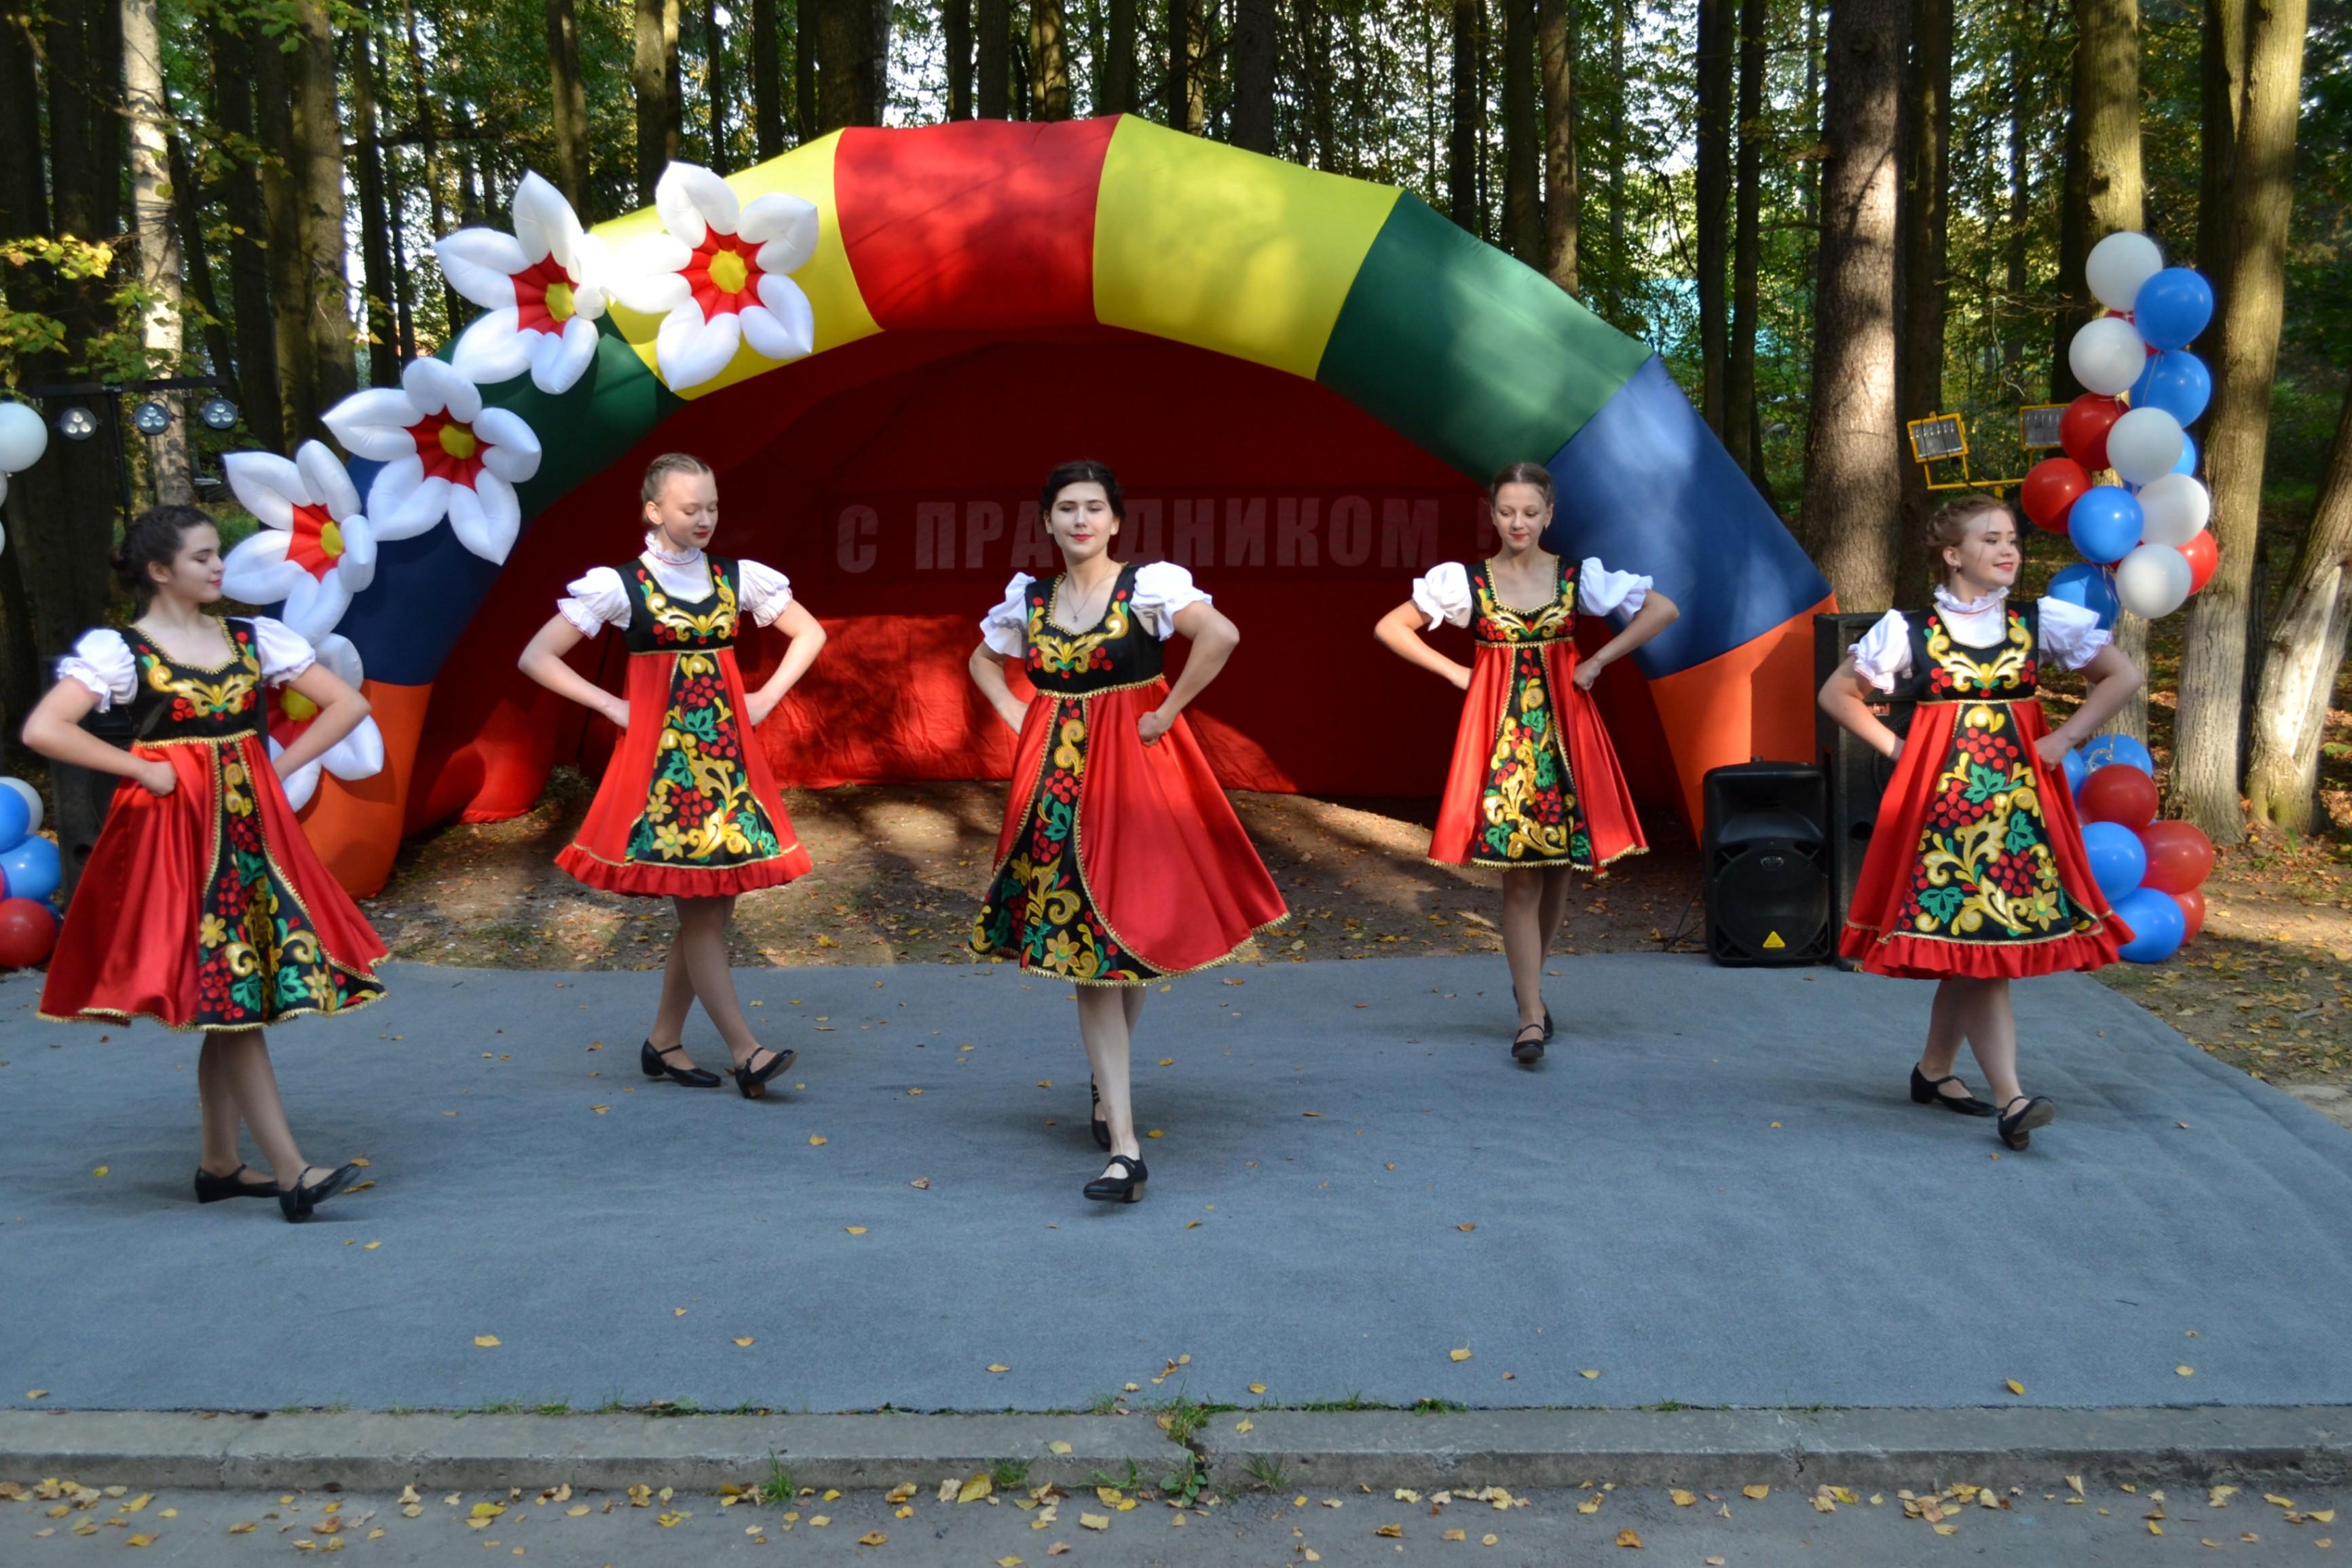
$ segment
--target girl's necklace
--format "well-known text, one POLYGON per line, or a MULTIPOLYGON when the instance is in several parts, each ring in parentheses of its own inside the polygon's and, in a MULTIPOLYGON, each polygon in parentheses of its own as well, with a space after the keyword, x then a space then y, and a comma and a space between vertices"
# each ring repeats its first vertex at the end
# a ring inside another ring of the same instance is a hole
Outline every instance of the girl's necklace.
MULTIPOLYGON (((1082 616, 1073 616, 1064 607, 1063 630, 1088 630, 1098 623, 1108 606, 1108 601, 1118 582, 1118 574, 1115 571, 1108 576, 1100 593, 1100 603, 1088 603, 1089 613, 1082 616)), ((1072 575, 1065 573, 1062 585, 1066 591, 1071 586, 1072 575)), ((1094 592, 1088 589, 1089 602, 1094 598, 1094 592)))

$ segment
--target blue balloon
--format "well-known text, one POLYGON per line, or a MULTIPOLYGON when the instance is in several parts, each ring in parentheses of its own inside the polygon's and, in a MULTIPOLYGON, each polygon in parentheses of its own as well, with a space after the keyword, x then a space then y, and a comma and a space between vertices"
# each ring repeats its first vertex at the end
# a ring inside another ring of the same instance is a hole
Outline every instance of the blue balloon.
POLYGON ((2193 477, 2196 473, 2199 458, 2198 447, 2194 437, 2184 432, 2182 455, 2172 469, 2174 473, 2193 477))
POLYGON ((0 852, 0 881, 5 881, 7 897, 47 900, 59 885, 60 868, 58 846, 48 838, 35 837, 0 852))
POLYGON ((2097 736, 2078 749, 2086 769, 2093 773, 2104 766, 2118 764, 2133 767, 2153 777, 2154 771, 2152 755, 2143 742, 2126 734, 2112 733, 2097 736))
POLYGON ((30 811, 22 796, 12 789, 0 789, 0 852, 14 847, 26 836, 30 823, 30 811))
POLYGON ((2156 889, 2139 888, 2112 901, 2115 914, 2132 931, 2134 939, 2118 949, 2124 959, 2137 963, 2156 963, 2174 954, 2186 937, 2186 916, 2172 895, 2156 889))
POLYGON ((2198 356, 2183 349, 2169 349, 2151 357, 2132 390, 2130 399, 2132 407, 2158 407, 2172 414, 2184 428, 2202 416, 2210 401, 2211 387, 2210 373, 2198 356))
POLYGON ((2091 771, 2087 763, 2084 762, 2079 748, 2066 752, 2061 761, 2070 794, 2078 795, 2091 771))
POLYGON ((2103 566, 2079 563, 2063 568, 2054 574, 2047 589, 2047 596, 2072 603, 2096 614, 2101 628, 2113 628, 2120 605, 2113 586, 2111 574, 2103 566))
POLYGON ((2117 824, 2106 822, 2094 822, 2084 825, 2083 838, 2091 870, 2102 894, 2113 904, 2139 887, 2147 868, 2146 851, 2137 833, 2117 824))
POLYGON ((2181 349, 2198 336, 2210 322, 2214 308, 2214 295, 2204 279, 2191 268, 2176 267, 2160 270, 2142 284, 2134 301, 2133 321, 2144 341, 2158 350, 2181 349))
POLYGON ((2095 486, 2077 499, 2067 514, 2068 532, 2076 548, 2086 561, 2105 565, 2118 561, 2139 543, 2146 521, 2137 500, 2118 486, 2095 486))

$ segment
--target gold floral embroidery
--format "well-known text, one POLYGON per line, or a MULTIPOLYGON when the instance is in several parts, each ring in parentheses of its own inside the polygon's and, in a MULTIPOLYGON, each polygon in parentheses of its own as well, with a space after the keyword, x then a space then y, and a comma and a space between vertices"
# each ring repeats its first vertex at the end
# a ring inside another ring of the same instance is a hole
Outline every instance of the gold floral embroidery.
POLYGON ((698 616, 668 598, 648 574, 645 574, 645 596, 647 611, 657 629, 656 636, 667 641, 715 639, 731 640, 736 631, 738 599, 725 574, 715 570, 709 573, 713 586, 713 608, 698 616))
POLYGON ((1570 587, 1573 578, 1561 569, 1551 599, 1539 609, 1521 610, 1504 603, 1494 588, 1489 573, 1481 570, 1475 578, 1482 616, 1503 637, 1490 639, 1517 643, 1560 639, 1572 635, 1575 617, 1575 605, 1572 593, 1562 591, 1570 587))
POLYGON ((2006 618, 2007 633, 2002 644, 1992 649, 1978 649, 1954 642, 1941 615, 1930 616, 1926 639, 1927 653, 1943 673, 1952 692, 1964 695, 1992 693, 2028 686, 2032 680, 2035 642, 2022 617, 2012 611, 2006 618))
POLYGON ((215 718, 246 712, 252 707, 258 679, 258 669, 247 660, 216 682, 207 681, 153 658, 143 658, 146 684, 158 694, 180 700, 187 705, 188 712, 174 715, 184 719, 215 718))
POLYGON ((1125 635, 1128 628, 1127 607, 1116 595, 1102 618, 1091 631, 1076 635, 1059 629, 1049 618, 1045 604, 1034 606, 1026 630, 1031 648, 1045 669, 1057 673, 1080 672, 1093 668, 1097 650, 1125 635))

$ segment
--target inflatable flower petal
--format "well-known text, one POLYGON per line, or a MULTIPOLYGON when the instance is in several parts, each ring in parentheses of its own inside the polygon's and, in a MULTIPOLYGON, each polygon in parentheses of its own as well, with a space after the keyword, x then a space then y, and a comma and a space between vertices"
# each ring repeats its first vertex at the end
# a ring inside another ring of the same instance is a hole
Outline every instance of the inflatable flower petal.
POLYGON ((330 427, 351 451, 384 462, 369 491, 367 507, 376 539, 396 540, 424 533, 446 516, 467 550, 501 563, 520 530, 520 506, 512 486, 534 476, 541 459, 541 444, 525 421, 507 409, 485 408, 476 385, 455 368, 436 359, 419 358, 404 368, 400 390, 376 389, 356 395, 323 416, 330 427))
MULTIPOLYGON (((282 781, 289 803, 299 811, 312 798, 322 771, 347 781, 368 778, 382 771, 384 762, 383 737, 373 718, 367 718, 328 751, 282 781)), ((268 720, 270 755, 276 758, 301 734, 316 718, 320 709, 289 685, 269 689, 268 720)), ((317 661, 356 689, 364 679, 360 656, 349 638, 331 634, 315 640, 317 661)))
POLYGON ((814 347, 814 314, 806 296, 785 274, 805 264, 814 254, 818 233, 818 209, 801 198, 776 192, 742 205, 722 178, 698 165, 673 162, 656 184, 656 206, 667 232, 633 245, 614 287, 615 297, 631 309, 664 317, 656 335, 656 360, 663 378, 673 389, 689 389, 720 375, 745 342, 764 358, 779 361, 803 357, 814 347))
POLYGON ((233 453, 223 463, 237 500, 265 526, 231 551, 225 564, 224 587, 232 596, 257 604, 282 604, 282 619, 298 633, 314 641, 332 631, 355 595, 373 583, 376 555, 376 536, 344 467, 321 442, 306 442, 292 461, 265 452, 233 453))
POLYGON ((487 310, 467 328, 453 354, 455 367, 474 382, 489 384, 529 372, 540 390, 557 395, 575 384, 594 355, 597 334, 593 322, 604 313, 607 268, 603 243, 583 232, 575 214, 556 188, 534 173, 526 173, 511 204, 515 232, 511 237, 484 228, 466 228, 435 242, 445 276, 456 290, 487 310))

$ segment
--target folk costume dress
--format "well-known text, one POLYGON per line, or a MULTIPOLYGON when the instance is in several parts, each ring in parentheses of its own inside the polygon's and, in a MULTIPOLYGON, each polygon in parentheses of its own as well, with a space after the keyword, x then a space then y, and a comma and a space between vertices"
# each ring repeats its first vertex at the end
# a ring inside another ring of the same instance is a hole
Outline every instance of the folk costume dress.
POLYGON ((1594 557, 1575 564, 1559 560, 1554 594, 1540 608, 1521 611, 1502 601, 1486 563, 1443 563, 1413 584, 1412 598, 1433 629, 1442 623, 1472 629, 1475 644, 1472 672, 1429 852, 1433 862, 1516 869, 1559 867, 1593 871, 1648 848, 1617 758, 1592 700, 1572 679, 1579 662, 1574 638, 1578 616, 1637 615, 1654 583, 1650 577, 1608 570, 1594 557))
POLYGON ((2131 932, 2112 914, 2090 871, 2073 799, 2062 771, 2041 761, 2036 743, 2049 732, 2036 693, 2042 661, 2079 669, 2110 641, 2093 612, 2051 597, 2022 606, 2007 603, 2005 589, 1967 603, 1938 587, 1934 610, 1916 620, 1892 610, 1852 649, 1855 667, 1877 689, 1916 704, 1907 735, 1887 786, 1841 938, 1841 952, 1873 973, 1912 978, 2014 978, 2114 963, 2131 932))
POLYGON ((591 638, 607 626, 621 629, 629 653, 626 684, 629 720, 576 838, 558 855, 558 865, 587 886, 630 896, 723 897, 782 884, 812 869, 812 858, 798 840, 745 712, 749 704, 733 648, 743 619, 768 626, 793 602, 788 579, 759 563, 698 554, 685 563, 660 559, 649 552, 625 566, 595 569, 571 584, 558 611, 591 638))
POLYGON ((1123 565, 1100 620, 1084 632, 1065 631, 1051 614, 1062 579, 1013 574, 1003 601, 981 624, 985 643, 1001 656, 1022 658, 1034 691, 1017 742, 1011 792, 992 879, 970 942, 975 953, 1017 957, 1021 967, 1086 985, 1138 985, 1225 962, 1257 931, 1287 919, 1286 907, 1183 717, 1150 747, 1141 742, 1137 724, 1167 699, 1162 645, 1185 606, 1209 601, 1183 567, 1158 563, 1123 565))
POLYGON ((136 628, 88 632, 58 666, 59 678, 79 681, 97 697, 99 710, 127 706, 134 755, 171 765, 177 786, 159 796, 128 777, 120 783, 68 910, 41 996, 40 1016, 55 1021, 117 1021, 145 1016, 177 1029, 238 1030, 363 1006, 384 993, 372 968, 387 951, 341 886, 317 858, 271 764, 265 731, 264 687, 284 685, 315 662, 311 646, 277 620, 223 618, 224 658, 212 665, 179 663, 136 628))

